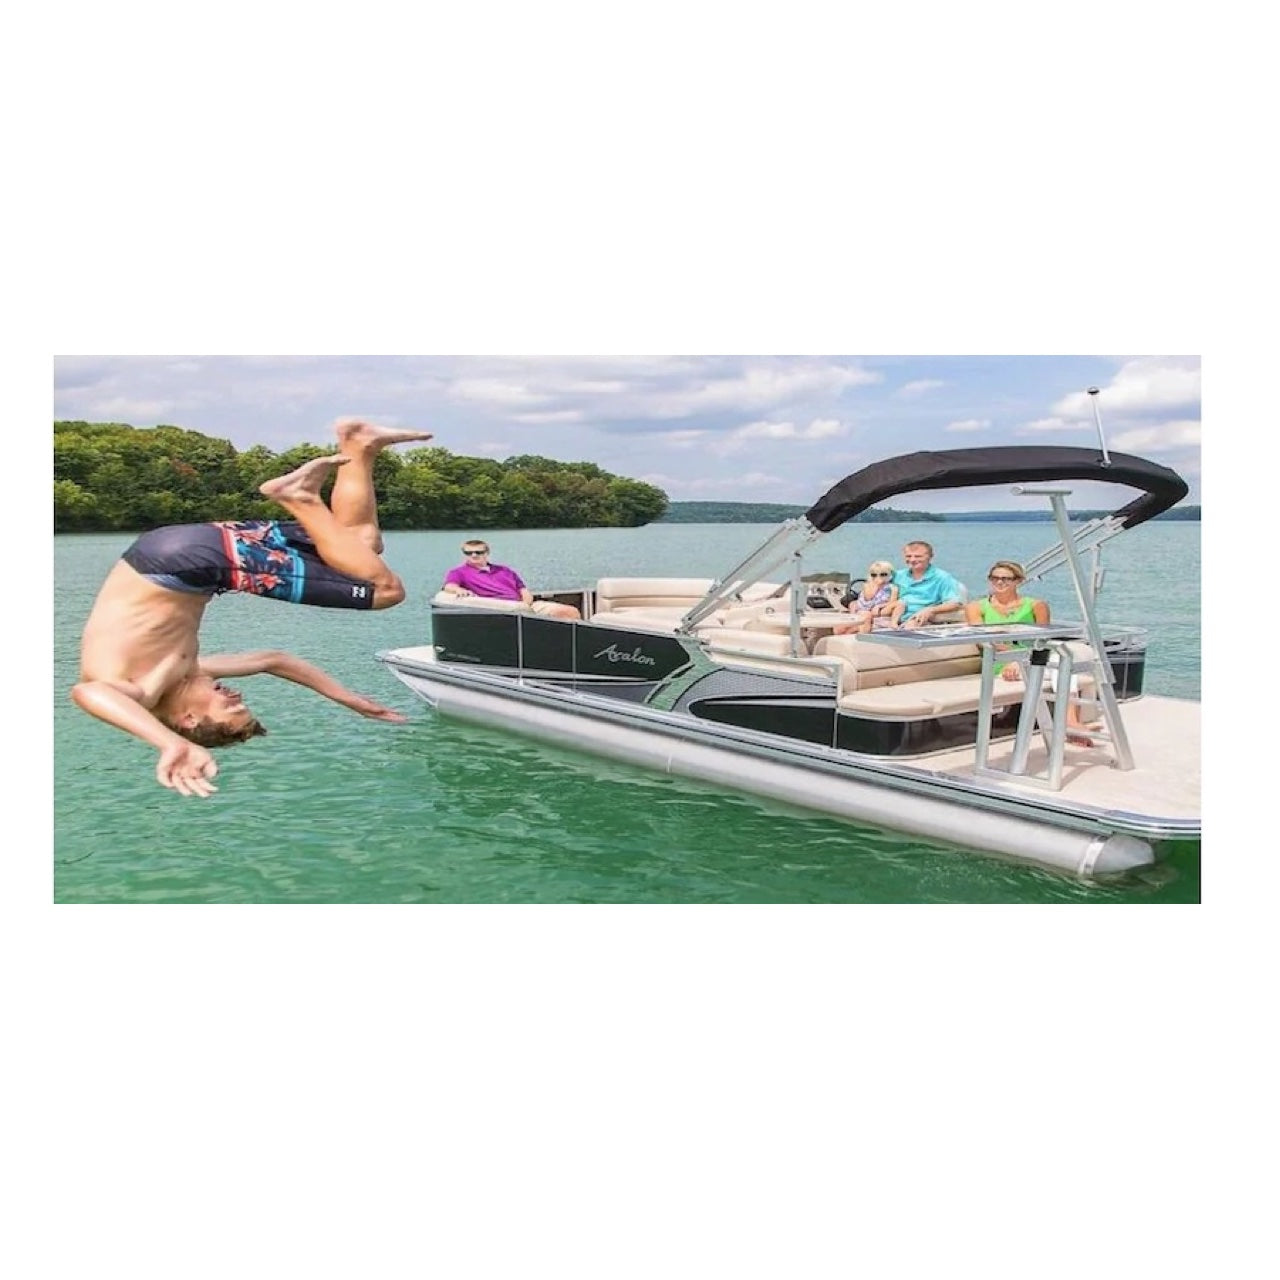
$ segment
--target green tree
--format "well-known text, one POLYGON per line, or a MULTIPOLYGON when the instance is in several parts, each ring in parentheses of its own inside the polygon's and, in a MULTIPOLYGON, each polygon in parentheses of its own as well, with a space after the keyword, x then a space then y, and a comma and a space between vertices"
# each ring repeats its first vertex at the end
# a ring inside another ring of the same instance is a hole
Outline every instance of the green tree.
POLYGON ((72 531, 88 531, 101 527, 97 501, 93 494, 87 492, 75 481, 64 479, 54 482, 54 512, 55 530, 72 531))
POLYGON ((609 482, 608 491, 610 505, 617 515, 617 523, 624 527, 637 527, 660 519, 667 510, 668 502, 666 495, 663 491, 649 484, 620 477, 615 477, 609 482))
MULTIPOLYGON (((169 523, 280 517, 280 508, 260 495, 259 486, 266 480, 333 451, 331 447, 302 442, 279 454, 261 445, 239 453, 229 441, 171 425, 140 429, 125 424, 61 421, 54 424, 54 530, 139 530, 169 523)), ((522 455, 504 461, 459 455, 440 447, 424 447, 401 453, 381 452, 374 461, 373 478, 384 528, 460 529, 609 526, 642 524, 666 510, 666 495, 651 486, 612 475, 594 464, 522 455)))

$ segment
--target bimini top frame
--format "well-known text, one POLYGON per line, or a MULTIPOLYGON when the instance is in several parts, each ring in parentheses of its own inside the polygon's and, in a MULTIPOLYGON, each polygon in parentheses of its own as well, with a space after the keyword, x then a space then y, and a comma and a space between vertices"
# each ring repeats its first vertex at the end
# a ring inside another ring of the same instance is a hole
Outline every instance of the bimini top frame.
POLYGON ((907 492, 993 485, 1035 485, 1067 480, 1083 480, 1124 485, 1144 491, 1141 496, 1111 515, 1121 528, 1132 528, 1172 507, 1189 492, 1186 483, 1171 469, 1133 455, 1066 446, 1010 446, 915 453, 892 458, 857 471, 836 484, 806 512, 806 519, 821 533, 829 533, 879 501, 907 492))
POLYGON ((732 602, 743 589, 790 561, 793 594, 800 594, 799 557, 805 546, 833 531, 877 503, 903 493, 995 485, 1030 486, 1065 480, 1082 480, 1123 485, 1143 491, 1140 496, 1108 516, 1090 521, 1027 566, 1029 576, 1038 577, 1064 562, 1075 568, 1074 558, 1066 549, 1069 542, 1078 549, 1095 546, 1168 510, 1189 493, 1187 484, 1171 469, 1137 456, 1100 449, 1062 446, 1003 446, 986 448, 915 452, 876 463, 849 475, 832 487, 801 517, 786 521, 761 547, 714 585, 708 595, 683 617, 679 629, 684 633, 724 604, 732 602))

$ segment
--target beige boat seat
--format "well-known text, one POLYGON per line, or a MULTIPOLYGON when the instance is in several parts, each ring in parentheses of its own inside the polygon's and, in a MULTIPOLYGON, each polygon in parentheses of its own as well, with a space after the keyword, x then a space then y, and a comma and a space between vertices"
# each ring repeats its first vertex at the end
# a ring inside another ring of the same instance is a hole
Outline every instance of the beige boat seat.
POLYGON ((701 632, 697 635, 711 654, 746 651, 756 653, 787 656, 791 654, 789 636, 741 628, 722 627, 701 632))
POLYGON ((432 605, 438 605, 484 609, 507 612, 530 612, 531 610, 520 601, 476 596, 463 597, 441 590, 431 600, 432 605))
MULTIPOLYGON (((903 684, 885 684, 842 694, 837 701, 840 710, 872 718, 933 718, 976 711, 980 703, 981 675, 963 675, 919 680, 903 684)), ((993 704, 998 707, 1021 702, 1024 689, 1022 683, 997 680, 993 689, 993 704)))
POLYGON ((615 612, 621 610, 683 607, 682 613, 703 598, 712 587, 714 580, 709 578, 615 577, 602 577, 597 581, 595 596, 595 612, 615 612))
MULTIPOLYGON (((830 636, 816 642, 815 655, 840 661, 839 705, 841 709, 875 718, 936 717, 975 711, 979 705, 981 684, 981 651, 977 645, 960 643, 919 651, 862 641, 852 636, 830 636)), ((1000 707, 1021 701, 1025 686, 1022 682, 997 679, 993 687, 993 704, 1000 707)), ((1072 642, 1072 654, 1077 661, 1093 657, 1090 647, 1072 642)), ((1085 673, 1079 677, 1079 691, 1087 696, 1094 690, 1092 677, 1085 673)))
POLYGON ((842 667, 841 693, 884 687, 892 687, 948 677, 979 674, 981 667, 980 651, 977 645, 961 643, 922 650, 906 649, 860 640, 854 635, 822 637, 814 646, 814 655, 841 660, 842 667))
MULTIPOLYGON (((798 661, 791 657, 790 640, 787 635, 730 627, 701 630, 696 637, 702 642, 709 657, 718 662, 773 671, 790 675, 802 674, 806 660, 798 661)), ((820 678, 830 678, 826 666, 814 661, 812 674, 820 678)))
MULTIPOLYGON (((535 599, 531 605, 525 605, 522 601, 475 596, 461 597, 442 590, 433 597, 431 602, 433 606, 451 606, 457 608, 478 608, 483 610, 527 614, 545 614, 553 608, 553 602, 535 599)), ((568 620, 549 616, 549 620, 564 621, 568 620)))
POLYGON ((682 618, 687 611, 686 606, 674 606, 662 607, 656 606, 645 608, 636 607, 605 611, 596 610, 587 621, 587 625, 659 632, 675 632, 682 618))
MULTIPOLYGON (((712 579, 684 578, 632 578, 611 577, 598 579, 592 621, 602 625, 674 631, 683 617, 706 596, 714 584, 712 579)), ((785 612, 785 602, 768 601, 781 585, 774 583, 757 583, 743 590, 740 601, 723 607, 696 625, 696 631, 725 626, 739 626, 762 610, 780 603, 785 612)))

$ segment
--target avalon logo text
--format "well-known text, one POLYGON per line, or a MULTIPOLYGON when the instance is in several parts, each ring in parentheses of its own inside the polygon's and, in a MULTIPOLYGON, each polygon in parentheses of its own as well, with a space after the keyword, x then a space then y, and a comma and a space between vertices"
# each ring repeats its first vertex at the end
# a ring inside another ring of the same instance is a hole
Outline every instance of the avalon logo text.
POLYGON ((638 646, 630 653, 618 649, 616 645, 611 645, 593 655, 596 659, 607 658, 610 663, 623 662, 644 665, 655 665, 655 659, 644 654, 638 646))

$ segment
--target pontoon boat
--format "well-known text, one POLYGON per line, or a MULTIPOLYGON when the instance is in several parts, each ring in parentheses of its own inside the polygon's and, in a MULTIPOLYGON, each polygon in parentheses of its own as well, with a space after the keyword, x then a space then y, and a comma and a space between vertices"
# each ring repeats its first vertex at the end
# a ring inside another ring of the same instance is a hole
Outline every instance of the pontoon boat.
POLYGON ((1175 505, 1188 491, 1175 471, 1138 457, 1102 447, 1003 447, 915 453, 883 461, 848 476, 720 579, 608 578, 568 591, 534 593, 578 606, 581 623, 539 617, 517 603, 438 595, 431 605, 431 643, 378 654, 394 674, 441 713, 953 845, 1090 877, 1155 862, 1165 841, 1200 839, 1200 703, 1144 693, 1147 631, 1141 626, 1104 624, 1098 617, 1102 544, 1175 505), (1073 583, 1081 621, 1041 627, 976 627, 961 623, 833 636, 835 610, 811 608, 803 557, 816 542, 874 504, 913 491, 1005 484, 1050 503, 1059 541, 1026 565, 1029 581, 1063 568, 1073 583), (1075 479, 1137 488, 1139 497, 1109 515, 1072 525, 1061 483, 1075 479), (1066 708, 1073 699, 1094 727, 1083 746, 1068 729, 1066 708), (994 653, 1019 662, 1023 680, 996 679, 994 653))

